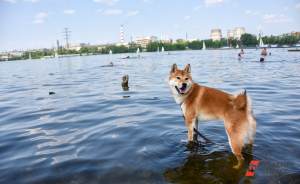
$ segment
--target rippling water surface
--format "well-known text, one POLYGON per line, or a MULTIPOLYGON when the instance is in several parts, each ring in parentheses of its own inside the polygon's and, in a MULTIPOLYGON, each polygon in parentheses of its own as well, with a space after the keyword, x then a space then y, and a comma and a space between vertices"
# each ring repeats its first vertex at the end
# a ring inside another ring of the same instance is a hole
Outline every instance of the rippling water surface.
POLYGON ((0 183, 20 183, 24 184, 39 183, 242 183, 246 182, 261 183, 274 183, 291 180, 289 176, 299 179, 300 153, 300 53, 287 51, 282 49, 272 49, 265 63, 259 63, 259 50, 246 50, 246 55, 241 61, 237 60, 237 50, 192 51, 164 53, 142 53, 142 57, 137 59, 119 59, 125 55, 73 57, 49 60, 41 60, 6 62, 0 63, 0 183), (170 67, 174 62, 183 67, 187 62, 191 64, 194 81, 230 92, 234 92, 245 88, 252 98, 254 113, 257 119, 257 133, 252 155, 245 155, 247 161, 243 169, 237 171, 232 169, 235 159, 230 150, 222 121, 200 122, 200 131, 216 144, 203 144, 195 149, 188 149, 186 138, 187 133, 179 106, 175 104, 167 84, 167 79, 170 67), (250 159, 260 160, 260 166, 255 170, 255 177, 244 177, 250 159), (129 74, 129 91, 123 91, 121 87, 121 76, 129 74), (115 67, 105 67, 111 60, 115 63, 115 67), (48 94, 55 91, 54 95, 48 94))

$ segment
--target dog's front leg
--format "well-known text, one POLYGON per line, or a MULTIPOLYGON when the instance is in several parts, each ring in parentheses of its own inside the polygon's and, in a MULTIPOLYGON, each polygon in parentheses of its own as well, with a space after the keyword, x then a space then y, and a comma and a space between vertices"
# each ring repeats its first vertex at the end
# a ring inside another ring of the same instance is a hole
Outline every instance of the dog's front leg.
POLYGON ((193 137, 193 141, 199 142, 198 141, 198 135, 194 130, 195 128, 198 132, 198 119, 196 118, 193 125, 193 130, 194 134, 193 137))
POLYGON ((194 129, 193 131, 194 125, 196 122, 196 118, 190 117, 185 117, 185 123, 188 130, 188 141, 192 141, 191 142, 193 141, 194 129))

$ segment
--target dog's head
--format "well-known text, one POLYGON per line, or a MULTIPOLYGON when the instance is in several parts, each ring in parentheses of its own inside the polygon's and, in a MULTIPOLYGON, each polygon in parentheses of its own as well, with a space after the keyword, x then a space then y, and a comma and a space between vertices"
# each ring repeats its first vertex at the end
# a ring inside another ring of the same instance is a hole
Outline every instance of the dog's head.
POLYGON ((187 64, 183 70, 178 69, 176 64, 173 64, 170 73, 169 80, 169 84, 173 93, 179 95, 183 95, 187 93, 191 88, 193 83, 191 75, 191 69, 190 64, 187 64))

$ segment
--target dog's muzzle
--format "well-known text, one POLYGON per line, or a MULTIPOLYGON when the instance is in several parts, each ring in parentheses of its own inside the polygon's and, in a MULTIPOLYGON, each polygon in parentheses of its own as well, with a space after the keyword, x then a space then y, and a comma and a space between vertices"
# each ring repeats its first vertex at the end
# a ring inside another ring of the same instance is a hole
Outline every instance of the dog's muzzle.
POLYGON ((175 88, 179 94, 185 94, 187 88, 187 84, 185 83, 184 82, 180 88, 177 86, 175 86, 175 88))

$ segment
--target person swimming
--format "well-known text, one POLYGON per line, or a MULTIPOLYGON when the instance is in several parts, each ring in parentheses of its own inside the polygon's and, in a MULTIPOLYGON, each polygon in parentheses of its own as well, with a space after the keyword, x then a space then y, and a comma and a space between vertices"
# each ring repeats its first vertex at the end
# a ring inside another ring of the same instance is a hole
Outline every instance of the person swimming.
POLYGON ((241 60, 242 58, 241 53, 238 53, 238 60, 241 60))
POLYGON ((265 61, 265 57, 268 55, 267 50, 266 48, 263 48, 261 52, 260 62, 264 62, 265 61))
POLYGON ((263 56, 267 56, 268 55, 267 50, 266 48, 263 48, 261 52, 262 57, 263 56))
POLYGON ((244 55, 244 50, 242 48, 238 54, 238 60, 241 60, 242 59, 242 55, 244 55))
POLYGON ((241 49, 240 54, 245 54, 243 49, 241 49))
POLYGON ((103 65, 100 67, 113 67, 114 65, 113 61, 112 63, 111 61, 108 65, 103 65))

